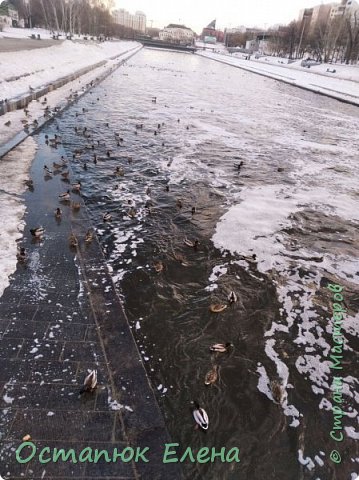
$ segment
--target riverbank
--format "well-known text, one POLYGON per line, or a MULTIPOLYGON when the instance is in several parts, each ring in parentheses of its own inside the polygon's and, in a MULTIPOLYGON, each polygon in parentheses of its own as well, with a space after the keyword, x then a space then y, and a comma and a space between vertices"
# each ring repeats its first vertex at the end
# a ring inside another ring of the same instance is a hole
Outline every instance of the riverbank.
POLYGON ((59 203, 58 196, 70 186, 60 174, 44 177, 44 164, 61 163, 61 157, 66 155, 62 148, 52 149, 45 143, 45 134, 53 134, 50 127, 36 137, 38 148, 29 173, 35 185, 25 195, 26 210, 24 236, 20 244, 27 250, 27 260, 23 265, 19 263, 1 299, 0 312, 1 342, 0 404, 0 443, 1 475, 5 478, 94 478, 123 477, 132 479, 145 478, 181 478, 177 466, 162 464, 163 446, 170 441, 167 431, 121 305, 105 263, 96 235, 91 243, 84 243, 85 234, 91 226, 81 195, 72 192, 72 201, 80 203, 80 210, 73 210, 68 203, 59 203), (80 450, 86 446, 111 451, 116 447, 120 450, 126 447, 150 447, 150 463, 106 463, 104 459, 96 464, 49 463, 45 465, 35 461, 21 465, 15 460, 15 451, 27 434, 38 448, 46 446, 80 450), (94 393, 78 395, 87 371, 97 368, 99 385, 94 393), (46 230, 42 241, 34 241, 28 229, 41 224, 46 230), (78 238, 79 246, 71 249, 68 240, 71 232, 78 238), (59 205, 62 211, 61 219, 55 219, 54 212, 59 205))
POLYGON ((327 75, 312 73, 312 71, 301 71, 296 68, 291 68, 284 65, 276 65, 269 63, 248 60, 219 53, 197 51, 196 54, 201 56, 254 73, 270 78, 316 93, 353 105, 359 106, 358 82, 341 78, 335 78, 336 74, 331 74, 333 78, 328 77, 327 75))

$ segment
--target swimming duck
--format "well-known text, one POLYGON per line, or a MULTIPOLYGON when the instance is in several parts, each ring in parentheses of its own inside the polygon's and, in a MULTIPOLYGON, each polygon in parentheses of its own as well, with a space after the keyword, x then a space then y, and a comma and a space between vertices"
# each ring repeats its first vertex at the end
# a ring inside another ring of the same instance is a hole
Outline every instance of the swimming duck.
POLYGON ((63 166, 62 164, 59 164, 55 162, 53 162, 53 165, 54 169, 58 170, 64 167, 63 166))
POLYGON ((76 211, 80 210, 81 207, 81 203, 79 202, 72 202, 71 206, 72 210, 76 211))
POLYGON ((92 370, 85 378, 83 386, 80 391, 80 395, 81 394, 85 392, 93 392, 95 389, 97 385, 97 370, 92 370))
POLYGON ((192 414, 195 421, 203 430, 207 430, 209 425, 209 419, 207 413, 198 403, 198 402, 195 401, 191 403, 193 404, 192 414))
POLYGON ((134 218, 136 217, 136 213, 137 213, 135 208, 133 207, 132 206, 128 212, 128 216, 132 217, 130 218, 134 218))
POLYGON ((178 253, 174 253, 174 258, 183 266, 188 266, 188 262, 187 264, 186 260, 182 254, 178 253))
POLYGON ((195 249, 197 249, 198 245, 200 244, 198 240, 199 239, 197 239, 193 241, 190 240, 186 237, 184 240, 184 244, 195 249))
POLYGON ((156 103, 157 99, 157 97, 152 97, 152 103, 156 103))
POLYGON ((270 383, 271 392, 274 400, 276 403, 281 404, 284 396, 284 389, 281 383, 277 380, 272 380, 270 383))
POLYGON ((55 212, 55 217, 57 218, 61 218, 62 212, 60 208, 57 208, 55 212))
POLYGON ((112 215, 108 212, 106 212, 103 216, 103 221, 111 221, 112 219, 112 215))
POLYGON ((164 267, 163 263, 162 261, 158 261, 154 263, 154 267, 156 272, 159 273, 163 271, 164 267))
POLYGON ((120 176, 124 176, 124 170, 120 167, 116 167, 116 169, 114 173, 115 175, 120 176))
POLYGON ((47 175, 51 176, 53 172, 46 166, 48 165, 44 165, 44 171, 45 175, 47 175))
POLYGON ((17 259, 20 263, 24 263, 26 260, 26 251, 24 247, 20 247, 18 250, 17 255, 17 259))
POLYGON ((211 304, 209 308, 212 313, 219 313, 223 311, 227 308, 227 305, 223 304, 211 304))
POLYGON ((191 212, 193 216, 196 212, 196 207, 192 207, 191 212))
POLYGON ((179 198, 176 202, 176 206, 181 209, 183 206, 183 204, 181 200, 179 198))
POLYGON ((238 298, 235 292, 233 291, 231 291, 228 296, 229 297, 227 297, 230 304, 237 302, 238 298))
POLYGON ((43 236, 44 232, 45 231, 43 227, 37 227, 35 228, 30 230, 31 235, 37 238, 41 238, 43 236))
POLYGON ((87 170, 87 163, 84 163, 83 165, 83 169, 86 170, 87 170))
POLYGON ((88 230, 85 237, 85 243, 90 243, 93 239, 94 234, 93 233, 91 230, 88 230))
POLYGON ((59 195, 58 197, 60 201, 68 201, 70 198, 70 190, 67 190, 67 192, 65 192, 59 195))
POLYGON ((207 373, 204 381, 205 385, 210 385, 216 382, 218 378, 218 366, 216 365, 214 365, 207 373))
POLYGON ((72 232, 69 237, 69 243, 70 247, 77 247, 78 245, 78 241, 76 237, 72 232))
POLYGON ((74 190, 78 192, 80 191, 81 187, 81 182, 79 181, 76 183, 72 184, 73 191, 74 190))
POLYGON ((65 171, 67 172, 62 172, 61 175, 65 180, 67 180, 69 176, 69 171, 65 171))
POLYGON ((222 344, 224 343, 218 343, 211 346, 209 348, 211 352, 221 353, 225 353, 228 352, 231 347, 233 347, 233 344, 228 342, 229 343, 222 344))
POLYGON ((128 157, 128 162, 130 165, 133 161, 133 158, 132 157, 128 157))
POLYGON ((169 185, 166 185, 165 190, 167 192, 169 192, 170 188, 169 189, 169 185))

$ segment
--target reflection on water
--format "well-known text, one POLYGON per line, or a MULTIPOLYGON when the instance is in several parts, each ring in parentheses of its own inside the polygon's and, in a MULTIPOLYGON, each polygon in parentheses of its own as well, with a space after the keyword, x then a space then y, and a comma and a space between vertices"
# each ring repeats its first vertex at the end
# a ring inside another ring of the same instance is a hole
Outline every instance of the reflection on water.
POLYGON ((239 447, 241 463, 185 464, 186 478, 203 479, 350 479, 355 468, 356 409, 355 342, 359 329, 354 317, 358 304, 358 264, 354 262, 358 238, 358 172, 354 167, 359 141, 355 108, 192 55, 144 50, 69 110, 60 125, 69 158, 77 148, 84 151, 72 161, 76 175, 83 185, 82 192, 119 291, 145 365, 174 441, 185 447, 239 447), (333 377, 327 361, 331 346, 330 293, 325 287, 328 280, 344 285, 349 314, 342 328, 346 346, 343 375, 346 437, 342 443, 343 463, 336 468, 328 457, 335 445, 329 435, 332 425, 330 385, 333 377), (209 414, 210 427, 206 433, 194 429, 189 401, 197 400, 209 414), (209 347, 217 342, 232 342, 234 346, 227 354, 211 354, 209 347), (219 313, 210 312, 210 304, 227 305, 230 291, 237 293, 238 300, 219 313), (219 379, 207 387, 204 382, 206 373, 215 367, 219 379), (90 138, 74 132, 74 126, 86 128, 90 138), (104 212, 112 213, 112 222, 102 222, 104 212), (187 244, 199 240, 197 250, 187 244), (124 176, 116 174, 116 167, 123 169, 124 176), (96 166, 93 162, 94 152, 99 157, 96 166))

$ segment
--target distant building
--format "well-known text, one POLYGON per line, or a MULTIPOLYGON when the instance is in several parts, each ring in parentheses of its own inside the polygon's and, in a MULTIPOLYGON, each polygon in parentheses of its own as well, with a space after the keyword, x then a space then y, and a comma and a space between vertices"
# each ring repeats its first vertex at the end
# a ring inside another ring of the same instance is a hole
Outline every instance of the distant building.
POLYGON ((159 36, 160 40, 169 42, 189 45, 193 43, 194 36, 194 32, 189 28, 183 25, 175 24, 170 24, 159 32, 159 36))
POLYGON ((211 37, 216 39, 216 41, 221 42, 225 41, 224 40, 224 32, 219 30, 216 30, 216 20, 214 20, 208 24, 207 27, 203 28, 201 36, 201 37, 205 42, 205 37, 211 37))
POLYGON ((119 10, 115 10, 112 14, 115 23, 124 27, 133 29, 133 30, 144 33, 146 30, 146 15, 142 12, 138 11, 134 14, 129 13, 126 9, 120 9, 119 10))
POLYGON ((331 10, 330 13, 330 18, 331 20, 341 16, 352 16, 355 12, 359 11, 359 4, 354 0, 342 0, 340 4, 338 5, 334 5, 331 10))
POLYGON ((18 12, 14 6, 9 2, 7 1, 3 1, 0 5, 0 24, 4 26, 8 26, 17 27, 19 24, 19 16, 18 12))

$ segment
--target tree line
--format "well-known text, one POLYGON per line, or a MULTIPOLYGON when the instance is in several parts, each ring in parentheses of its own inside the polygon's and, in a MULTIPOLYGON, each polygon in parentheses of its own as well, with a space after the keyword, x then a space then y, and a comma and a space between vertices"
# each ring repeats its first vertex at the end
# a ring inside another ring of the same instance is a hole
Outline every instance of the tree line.
POLYGON ((134 38, 136 34, 135 30, 114 23, 113 17, 110 12, 114 5, 114 0, 11 0, 11 2, 19 12, 19 16, 25 20, 25 27, 31 28, 36 27, 42 27, 51 31, 56 35, 63 32, 67 35, 87 35, 91 37, 96 37, 103 36, 110 37, 115 36, 121 38, 134 38))
MULTIPOLYGON (((280 27, 276 29, 270 29, 256 36, 260 39, 267 38, 268 51, 266 52, 276 56, 288 57, 290 59, 297 59, 305 56, 309 56, 321 62, 326 62, 357 63, 359 56, 359 10, 350 14, 335 17, 326 21, 317 22, 313 28, 305 22, 293 21, 288 25, 280 27)), ((228 46, 245 45, 246 40, 253 39, 253 35, 244 33, 229 36, 228 46)))

